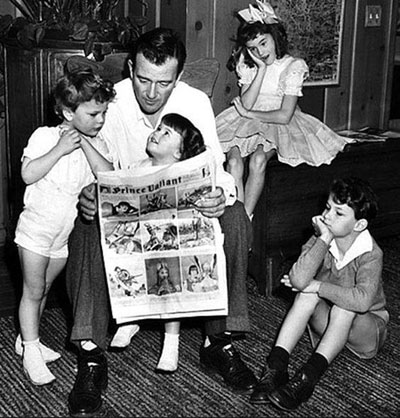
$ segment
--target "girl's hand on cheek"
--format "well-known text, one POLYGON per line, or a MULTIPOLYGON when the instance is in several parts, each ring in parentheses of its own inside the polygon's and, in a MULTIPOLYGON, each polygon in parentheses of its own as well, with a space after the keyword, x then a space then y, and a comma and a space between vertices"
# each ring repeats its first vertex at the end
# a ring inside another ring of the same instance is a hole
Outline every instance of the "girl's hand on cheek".
POLYGON ((262 60, 259 58, 253 53, 248 49, 247 50, 247 51, 249 55, 259 69, 262 69, 267 67, 266 63, 262 60))

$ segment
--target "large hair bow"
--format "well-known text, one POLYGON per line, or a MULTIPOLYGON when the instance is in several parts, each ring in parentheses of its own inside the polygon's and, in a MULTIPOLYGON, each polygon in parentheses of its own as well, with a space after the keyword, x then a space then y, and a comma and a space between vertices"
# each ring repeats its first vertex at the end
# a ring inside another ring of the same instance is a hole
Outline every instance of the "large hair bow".
POLYGON ((257 8, 250 4, 249 3, 249 7, 238 12, 238 13, 246 22, 250 23, 259 22, 267 24, 271 24, 279 22, 279 20, 274 11, 273 7, 268 2, 261 0, 256 0, 257 8))

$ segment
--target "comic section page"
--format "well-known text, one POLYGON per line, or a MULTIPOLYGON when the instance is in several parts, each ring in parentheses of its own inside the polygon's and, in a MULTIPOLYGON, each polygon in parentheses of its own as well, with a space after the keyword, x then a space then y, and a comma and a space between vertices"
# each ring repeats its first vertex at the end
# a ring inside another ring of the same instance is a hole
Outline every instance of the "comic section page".
POLYGON ((205 217, 196 209, 196 203, 215 187, 215 168, 213 156, 208 151, 188 160, 161 167, 141 167, 130 170, 123 170, 98 173, 98 200, 102 247, 113 316, 118 323, 149 318, 169 318, 227 315, 227 291, 225 258, 223 250, 223 236, 218 220, 205 217))

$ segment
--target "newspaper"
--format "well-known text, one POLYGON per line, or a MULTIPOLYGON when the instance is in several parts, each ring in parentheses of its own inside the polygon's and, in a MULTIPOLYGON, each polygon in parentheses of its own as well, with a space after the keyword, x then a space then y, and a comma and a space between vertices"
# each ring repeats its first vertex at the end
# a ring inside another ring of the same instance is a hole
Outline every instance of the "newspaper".
POLYGON ((113 317, 119 323, 148 318, 168 318, 227 315, 227 290, 225 257, 223 249, 223 236, 218 219, 203 217, 195 207, 195 203, 215 187, 215 161, 209 150, 198 156, 169 166, 157 167, 141 167, 130 170, 122 170, 98 173, 98 196, 101 242, 113 317))

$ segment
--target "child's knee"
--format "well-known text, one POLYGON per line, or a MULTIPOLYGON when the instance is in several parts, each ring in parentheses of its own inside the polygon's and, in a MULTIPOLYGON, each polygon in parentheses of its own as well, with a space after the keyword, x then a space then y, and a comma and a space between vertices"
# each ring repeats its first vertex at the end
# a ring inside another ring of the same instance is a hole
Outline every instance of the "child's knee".
POLYGON ((259 173, 265 173, 268 160, 266 153, 263 151, 257 150, 252 154, 250 158, 249 167, 250 171, 251 171, 259 173))
POLYGON ((241 177, 243 176, 244 168, 244 164, 242 158, 238 156, 233 155, 228 158, 227 163, 227 171, 236 176, 241 177))
POLYGON ((355 318, 356 314, 355 312, 344 309, 336 305, 333 305, 331 311, 331 315, 334 319, 335 317, 339 318, 342 318, 346 319, 347 318, 352 320, 355 318))
POLYGON ((298 309, 303 310, 301 311, 308 310, 311 312, 313 312, 320 301, 321 300, 317 294, 311 293, 305 293, 299 292, 296 296, 293 305, 294 306, 298 309))
POLYGON ((41 302, 46 295, 47 293, 45 285, 39 285, 35 286, 25 287, 24 290, 23 294, 24 298, 31 300, 33 302, 41 302))

